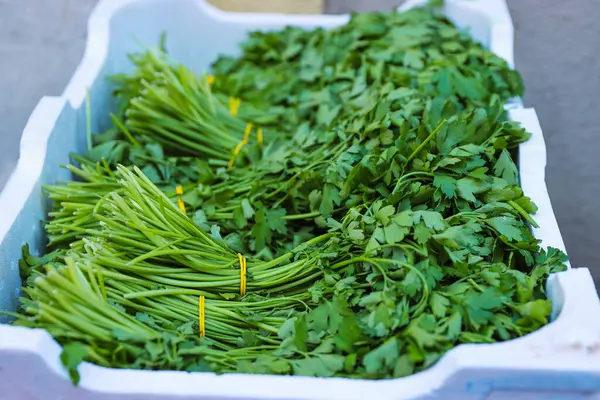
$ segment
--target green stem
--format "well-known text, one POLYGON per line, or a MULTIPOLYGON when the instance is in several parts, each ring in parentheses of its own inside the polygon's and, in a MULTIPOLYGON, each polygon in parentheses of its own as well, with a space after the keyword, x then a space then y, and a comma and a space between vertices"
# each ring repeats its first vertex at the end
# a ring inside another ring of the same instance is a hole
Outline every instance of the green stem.
POLYGON ((530 214, 525 211, 520 205, 513 200, 508 201, 509 206, 510 205, 528 222, 535 228, 539 227, 537 223, 533 219, 530 215, 530 214))
POLYGON ((306 219, 313 218, 317 217, 321 215, 321 212, 317 211, 314 212, 301 214, 297 214, 287 215, 283 217, 284 219, 289 220, 293 220, 306 219))
POLYGON ((428 142, 434 138, 442 127, 446 124, 447 120, 445 118, 417 148, 413 152, 408 158, 406 164, 408 165, 411 160, 426 146, 428 142))

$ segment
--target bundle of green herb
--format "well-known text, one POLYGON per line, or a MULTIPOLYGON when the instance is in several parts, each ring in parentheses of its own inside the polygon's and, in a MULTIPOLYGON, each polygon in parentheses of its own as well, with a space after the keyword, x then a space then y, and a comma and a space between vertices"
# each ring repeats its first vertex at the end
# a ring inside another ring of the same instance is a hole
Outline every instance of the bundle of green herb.
POLYGON ((26 287, 17 324, 46 329, 64 345, 63 361, 77 381, 76 365, 85 359, 108 367, 383 378, 405 376, 428 367, 459 343, 490 343, 527 334, 546 324, 552 308, 543 291, 547 275, 563 269, 566 256, 556 249, 542 250, 530 231, 536 207, 520 188, 512 152, 530 135, 506 118, 502 103, 522 92, 519 74, 427 7, 404 13, 355 15, 343 28, 307 32, 292 28, 277 32, 251 34, 240 58, 222 58, 214 65, 214 81, 170 62, 163 50, 132 56, 136 69, 132 75, 118 77, 120 105, 113 128, 96 137, 93 149, 78 159, 82 166, 68 168, 83 181, 45 188, 56 204, 46 228, 55 251, 37 259, 25 249, 21 267, 26 287))

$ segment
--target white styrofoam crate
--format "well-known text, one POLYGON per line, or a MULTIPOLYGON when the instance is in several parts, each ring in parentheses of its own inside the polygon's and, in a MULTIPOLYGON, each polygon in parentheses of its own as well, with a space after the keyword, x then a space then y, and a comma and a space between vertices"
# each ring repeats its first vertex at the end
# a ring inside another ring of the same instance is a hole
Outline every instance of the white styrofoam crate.
MULTIPOLYGON (((406 378, 380 381, 230 374, 222 375, 165 371, 140 371, 108 369, 85 363, 80 369, 82 379, 79 387, 73 387, 59 361, 60 347, 45 331, 0 325, 0 399, 122 400, 143 399, 284 399, 327 400, 340 399, 483 400, 563 398, 588 399, 594 392, 600 397, 600 306, 588 270, 579 268, 554 275, 549 279, 548 289, 557 317, 551 324, 528 336, 500 344, 461 345, 447 353, 438 364, 428 370, 406 378)), ((43 221, 49 202, 42 194, 41 186, 70 178, 68 173, 58 165, 68 163, 68 154, 85 150, 85 95, 88 88, 92 107, 92 130, 102 130, 109 121, 105 118, 111 106, 111 88, 105 76, 131 70, 125 54, 139 49, 137 42, 153 46, 163 30, 168 33, 168 48, 174 58, 199 71, 205 70, 219 53, 235 54, 239 43, 249 30, 281 28, 284 24, 306 27, 339 25, 347 21, 347 16, 297 16, 227 13, 218 10, 201 0, 103 0, 90 16, 87 48, 83 59, 63 96, 43 98, 32 113, 22 137, 19 162, 0 196, 0 309, 15 310, 20 286, 18 268, 21 246, 27 241, 35 253, 44 249, 43 221)), ((520 147, 520 169, 523 189, 538 206, 536 236, 546 245, 565 250, 545 185, 546 152, 541 129, 534 110, 517 108, 510 111, 510 118, 523 124, 533 135, 531 140, 520 147)), ((444 10, 460 27, 470 27, 473 35, 510 62, 512 58, 512 26, 504 0, 448 0, 444 10)))

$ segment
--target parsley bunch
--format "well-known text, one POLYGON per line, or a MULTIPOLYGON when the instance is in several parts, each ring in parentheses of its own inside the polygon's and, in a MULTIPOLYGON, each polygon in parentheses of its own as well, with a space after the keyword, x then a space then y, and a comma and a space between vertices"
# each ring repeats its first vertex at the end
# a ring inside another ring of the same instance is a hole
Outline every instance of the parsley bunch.
POLYGON ((46 329, 65 346, 62 359, 76 382, 76 365, 85 359, 107 367, 381 378, 402 377, 431 366, 447 351, 460 343, 491 343, 531 333, 548 322, 551 306, 543 287, 549 274, 564 269, 565 255, 556 249, 543 250, 531 232, 536 206, 521 191, 515 159, 517 146, 530 136, 519 124, 508 121, 502 104, 523 91, 518 73, 427 7, 403 13, 354 15, 348 24, 332 30, 304 31, 292 28, 266 33, 252 33, 238 58, 221 57, 214 65, 214 82, 170 61, 163 49, 133 55, 134 73, 115 78, 120 106, 113 118, 116 126, 96 136, 93 148, 68 168, 81 180, 44 188, 55 203, 47 224, 51 252, 38 259, 25 250, 20 265, 24 280, 24 296, 16 324, 46 329), (265 130, 265 137, 245 135, 248 125, 265 130), (239 97, 234 116, 226 105, 239 97), (240 273, 240 253, 248 269, 240 273), (240 290, 245 273, 247 294, 240 290))
MULTIPOLYGON (((493 94, 505 99, 521 95, 523 90, 520 75, 506 66, 506 62, 472 40, 468 33, 457 30, 449 20, 425 6, 400 13, 368 13, 352 15, 350 22, 336 29, 307 31, 291 27, 275 32, 253 32, 242 46, 242 55, 238 57, 222 57, 213 64, 215 76, 215 87, 229 95, 243 99, 240 115, 252 120, 253 112, 244 113, 243 104, 248 103, 268 111, 270 118, 278 117, 277 126, 289 126, 292 131, 300 124, 309 121, 317 127, 327 129, 356 110, 373 105, 373 97, 390 87, 398 90, 394 95, 400 97, 412 89, 427 97, 443 96, 465 107, 486 106, 493 94)), ((409 109, 419 108, 417 100, 404 102, 409 109)))

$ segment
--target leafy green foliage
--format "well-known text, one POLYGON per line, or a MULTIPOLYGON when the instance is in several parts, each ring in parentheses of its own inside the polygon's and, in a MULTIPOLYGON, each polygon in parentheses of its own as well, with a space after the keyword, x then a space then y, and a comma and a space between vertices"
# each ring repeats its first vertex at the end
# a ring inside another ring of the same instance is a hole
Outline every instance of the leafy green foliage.
POLYGON ((72 342, 65 345, 61 353, 60 358, 62 363, 68 371, 70 378, 76 386, 79 382, 80 378, 77 368, 82 361, 87 357, 87 351, 86 347, 82 344, 78 342, 72 342))

